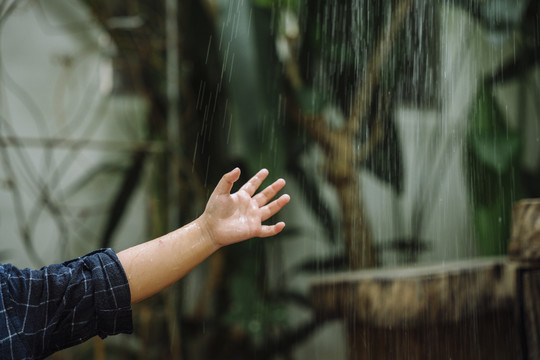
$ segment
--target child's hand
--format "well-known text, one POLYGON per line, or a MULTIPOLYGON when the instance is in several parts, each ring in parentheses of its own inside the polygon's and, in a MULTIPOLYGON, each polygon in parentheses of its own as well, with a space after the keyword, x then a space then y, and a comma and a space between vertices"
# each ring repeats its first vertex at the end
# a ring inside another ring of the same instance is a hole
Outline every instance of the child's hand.
POLYGON ((262 225, 262 223, 282 209, 290 200, 289 195, 283 195, 276 200, 268 203, 285 185, 285 181, 281 178, 256 195, 254 195, 268 174, 268 170, 262 169, 235 193, 230 193, 234 183, 240 177, 240 169, 236 168, 223 176, 210 197, 204 212, 199 219, 202 230, 207 232, 215 244, 219 247, 235 243, 255 237, 265 237, 272 236, 283 230, 285 223, 281 222, 274 225, 262 225))

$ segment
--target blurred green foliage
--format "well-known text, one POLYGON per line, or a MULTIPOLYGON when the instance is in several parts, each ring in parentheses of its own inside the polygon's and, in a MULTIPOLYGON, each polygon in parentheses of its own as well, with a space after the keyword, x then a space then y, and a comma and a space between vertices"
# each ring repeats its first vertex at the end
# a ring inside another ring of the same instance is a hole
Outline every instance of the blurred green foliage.
POLYGON ((501 255, 506 253, 510 232, 512 203, 520 197, 521 192, 519 180, 522 139, 519 132, 510 128, 493 93, 493 89, 490 85, 480 84, 478 93, 472 104, 469 117, 468 130, 466 141, 466 167, 470 198, 472 202, 474 217, 474 222, 480 254, 485 255, 501 255))
POLYGON ((514 202, 525 196, 536 197, 540 196, 537 184, 539 178, 540 168, 525 171, 521 163, 524 140, 523 129, 524 119, 520 119, 517 126, 512 128, 495 95, 498 87, 513 81, 521 82, 526 79, 526 74, 537 65, 540 59, 537 55, 540 47, 540 33, 532 29, 536 28, 540 17, 540 7, 538 1, 524 0, 514 1, 500 0, 489 2, 474 1, 468 2, 456 0, 455 4, 466 9, 493 38, 508 37, 512 34, 518 41, 514 56, 486 75, 480 82, 476 95, 471 104, 469 113, 465 152, 465 168, 467 176, 469 193, 474 217, 474 224, 480 255, 506 254, 511 228, 511 211, 514 202))
POLYGON ((254 5, 259 7, 266 8, 275 8, 279 9, 288 8, 294 8, 298 6, 300 1, 303 1, 301 0, 251 0, 254 5))
POLYGON ((283 328, 289 324, 284 302, 274 301, 265 296, 264 281, 264 263, 256 256, 254 256, 254 250, 248 245, 242 244, 237 247, 234 258, 238 259, 241 254, 243 261, 237 262, 234 270, 228 281, 227 287, 231 304, 225 314, 221 318, 224 323, 239 329, 250 337, 254 344, 260 344, 262 340, 272 335, 276 329, 283 328))

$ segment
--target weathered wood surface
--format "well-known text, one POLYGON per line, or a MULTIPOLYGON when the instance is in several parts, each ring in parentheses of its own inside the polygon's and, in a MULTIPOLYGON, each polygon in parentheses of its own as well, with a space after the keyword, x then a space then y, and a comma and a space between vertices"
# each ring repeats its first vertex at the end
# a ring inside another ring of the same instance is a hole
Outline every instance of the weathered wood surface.
POLYGON ((508 252, 510 259, 522 262, 540 262, 540 199, 526 199, 518 202, 514 205, 512 214, 513 218, 511 240, 508 252))
POLYGON ((516 275, 519 270, 518 264, 507 261, 506 257, 460 261, 439 265, 351 272, 318 279, 312 283, 311 294, 313 303, 318 315, 324 318, 343 318, 348 326, 349 359, 353 360, 426 359, 519 359, 521 355, 516 297, 516 275))
POLYGON ((321 318, 343 318, 348 326, 349 351, 350 359, 535 359, 540 359, 540 199, 527 199, 519 202, 514 206, 512 236, 507 257, 454 262, 445 264, 352 272, 319 278, 311 283, 311 296, 315 310, 321 318))
POLYGON ((516 282, 517 286, 516 293, 517 300, 516 305, 519 315, 518 322, 523 359, 540 359, 540 242, 540 199, 525 199, 516 203, 513 208, 513 219, 511 240, 508 251, 510 260, 519 267, 516 276, 516 282))
POLYGON ((515 285, 515 267, 507 263, 504 258, 492 258, 488 259, 454 262, 442 265, 360 271, 325 277, 312 282, 311 297, 317 313, 320 317, 353 319, 365 324, 383 327, 409 326, 448 322, 458 322, 471 317, 505 309, 512 309, 514 305, 515 285))
POLYGON ((521 301, 522 307, 522 321, 523 345, 525 354, 524 358, 533 360, 534 359, 540 359, 540 287, 540 269, 533 269, 531 270, 525 270, 521 272, 521 289, 522 297, 521 301))
POLYGON ((519 336, 516 330, 514 312, 506 310, 491 314, 474 315, 456 322, 444 322, 407 327, 388 327, 372 326, 357 322, 348 322, 349 360, 444 360, 448 359, 457 360, 516 360, 520 359, 520 345, 519 336))

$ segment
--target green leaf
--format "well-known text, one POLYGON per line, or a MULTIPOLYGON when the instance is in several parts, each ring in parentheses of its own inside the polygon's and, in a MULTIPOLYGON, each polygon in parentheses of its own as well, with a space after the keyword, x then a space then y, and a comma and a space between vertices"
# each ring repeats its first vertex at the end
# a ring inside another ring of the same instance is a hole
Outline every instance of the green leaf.
POLYGON ((481 255, 485 256, 490 255, 498 255, 507 253, 508 240, 510 235, 510 211, 508 210, 512 203, 504 203, 502 196, 497 198, 497 201, 492 206, 476 206, 474 215, 475 227, 478 243, 478 249, 481 255))
POLYGON ((469 192, 474 204, 486 206, 494 202, 501 193, 508 192, 516 193, 513 169, 519 167, 519 162, 521 146, 521 137, 519 133, 509 128, 495 97, 491 86, 480 86, 477 96, 471 105, 469 119, 465 153, 466 159, 465 168, 469 181, 469 192), (504 188, 503 183, 509 183, 504 188))
POLYGON ((475 100, 473 100, 471 109, 469 113, 469 123, 468 129, 469 135, 473 137, 485 134, 491 134, 502 133, 508 130, 503 114, 494 95, 492 86, 480 84, 475 100))
POLYGON ((492 134, 485 134, 477 136, 471 139, 471 150, 479 159, 485 165, 499 173, 506 171, 515 163, 520 153, 521 141, 520 136, 516 133, 509 133, 505 135, 498 133, 492 134))
POLYGON ((273 0, 252 0, 254 4, 254 5, 262 7, 272 7, 272 5, 277 1, 273 0))
POLYGON ((476 169, 472 176, 470 183, 469 194, 472 201, 474 224, 479 253, 481 255, 501 255, 506 253, 508 241, 510 235, 511 215, 512 204, 521 197, 521 189, 516 180, 515 171, 509 171, 501 175, 496 173, 485 167, 479 169, 481 170, 476 169))
POLYGON ((520 154, 521 142, 521 137, 519 133, 509 128, 501 110, 495 97, 491 86, 481 86, 477 96, 472 105, 469 119, 467 139, 467 151, 469 155, 477 158, 479 164, 483 165, 498 173, 506 172, 514 164, 518 162, 520 154))
POLYGON ((510 224, 512 203, 520 197, 520 187, 516 175, 520 165, 520 152, 522 139, 518 132, 509 128, 495 97, 491 86, 480 86, 478 94, 471 105, 466 143, 465 160, 465 170, 468 177, 468 189, 473 208, 475 229, 479 252, 483 255, 505 254, 510 233, 510 224))

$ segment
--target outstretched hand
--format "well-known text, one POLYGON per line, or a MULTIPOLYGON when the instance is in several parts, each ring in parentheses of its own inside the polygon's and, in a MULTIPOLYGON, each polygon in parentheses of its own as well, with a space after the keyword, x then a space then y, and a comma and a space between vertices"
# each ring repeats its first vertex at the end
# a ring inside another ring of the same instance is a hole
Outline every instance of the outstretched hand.
POLYGON ((269 203, 285 185, 285 180, 279 179, 259 193, 255 195, 257 190, 268 175, 268 170, 262 169, 235 193, 231 194, 231 189, 240 176, 240 169, 236 168, 223 176, 210 197, 205 210, 200 218, 203 229, 207 231, 210 237, 217 246, 223 246, 235 243, 255 237, 265 237, 272 236, 282 231, 285 226, 285 222, 279 222, 273 225, 263 225, 262 222, 279 212, 290 200, 289 195, 283 195, 269 203))
POLYGON ((212 194, 202 215, 191 223, 153 240, 137 245, 118 253, 118 257, 123 267, 129 282, 132 303, 135 303, 160 291, 181 278, 218 249, 223 246, 239 242, 254 237, 265 237, 275 235, 284 229, 283 221, 273 225, 265 225, 261 223, 281 210, 290 200, 289 195, 282 195, 277 200, 272 200, 285 184, 284 179, 279 179, 259 193, 254 195, 268 174, 266 169, 261 170, 235 193, 231 194, 231 190, 235 181, 239 179, 241 169, 237 168, 223 176, 212 194))

